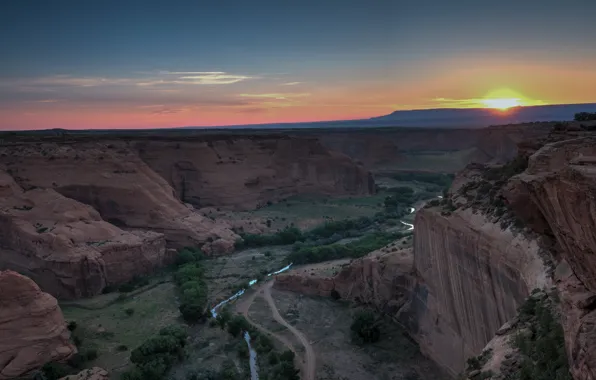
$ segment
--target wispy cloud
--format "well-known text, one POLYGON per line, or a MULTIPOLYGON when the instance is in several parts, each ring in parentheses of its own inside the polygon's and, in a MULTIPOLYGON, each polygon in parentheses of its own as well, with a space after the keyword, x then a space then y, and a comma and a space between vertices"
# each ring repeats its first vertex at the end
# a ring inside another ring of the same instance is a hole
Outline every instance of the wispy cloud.
POLYGON ((290 100, 296 98, 308 97, 311 94, 307 93, 264 93, 262 94, 239 94, 240 97, 253 98, 269 99, 282 100, 290 100))
POLYGON ((160 71, 159 74, 163 77, 146 81, 142 81, 136 84, 143 86, 148 86, 174 84, 205 85, 219 85, 232 84, 251 79, 257 79, 258 77, 246 75, 228 73, 221 71, 160 71))
POLYGON ((287 82, 289 83, 284 83, 281 85, 288 86, 292 86, 297 85, 303 83, 301 82, 287 82))

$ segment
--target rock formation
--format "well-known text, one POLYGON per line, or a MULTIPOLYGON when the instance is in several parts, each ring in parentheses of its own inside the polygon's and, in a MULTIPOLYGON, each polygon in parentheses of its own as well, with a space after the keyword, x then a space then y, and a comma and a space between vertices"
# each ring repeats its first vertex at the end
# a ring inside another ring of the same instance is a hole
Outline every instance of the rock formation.
POLYGON ((21 376, 41 367, 47 362, 66 360, 76 353, 76 349, 69 340, 70 335, 60 309, 55 298, 44 292, 30 279, 15 272, 3 270, 0 274, 0 379, 11 379, 21 376))
POLYGON ((469 162, 488 163, 504 163, 516 156, 519 142, 535 139, 547 135, 553 123, 536 123, 534 124, 522 124, 473 129, 429 128, 393 128, 340 130, 327 130, 323 133, 310 131, 296 131, 292 133, 299 136, 305 135, 318 138, 322 144, 333 150, 344 153, 364 165, 375 174, 379 173, 395 171, 398 167, 402 170, 455 171, 462 170, 469 162), (458 152, 459 161, 449 165, 439 159, 423 167, 417 160, 412 160, 412 166, 407 161, 407 155, 428 154, 437 154, 437 152, 450 153, 458 152))
POLYGON ((231 136, 203 137, 199 139, 175 140, 151 140, 135 142, 135 146, 144 161, 171 184, 178 198, 197 207, 220 206, 236 209, 251 209, 298 194, 355 195, 365 195, 374 192, 374 181, 368 172, 355 164, 350 158, 342 154, 331 151, 312 138, 279 136, 231 136))
POLYGON ((64 377, 58 380, 109 380, 109 372, 104 369, 97 367, 92 368, 84 370, 75 375, 71 375, 64 377))
POLYGON ((450 215, 442 215, 440 208, 421 209, 416 216, 414 246, 415 267, 418 281, 409 310, 404 316, 412 336, 419 341, 422 350, 454 375, 461 371, 467 358, 478 354, 502 325, 517 314, 517 308, 521 305, 532 289, 546 286, 548 282, 544 265, 539 253, 540 249, 536 241, 527 239, 521 234, 514 234, 510 228, 504 229, 481 214, 474 214, 471 209, 459 210, 450 215))
POLYGON ((17 270, 30 276, 46 291, 59 298, 75 298, 99 294, 105 286, 126 282, 134 276, 149 273, 166 262, 165 241, 162 234, 146 231, 125 231, 102 220, 98 212, 89 206, 63 196, 54 190, 37 188, 24 191, 6 172, 0 171, 0 267, 17 270))
POLYGON ((17 143, 0 148, 0 164, 4 164, 6 170, 23 189, 28 190, 36 188, 52 189, 64 196, 91 206, 96 209, 104 220, 119 227, 129 229, 142 229, 163 233, 169 245, 179 247, 192 245, 207 244, 220 238, 233 241, 238 237, 223 223, 215 222, 198 214, 177 199, 171 186, 143 162, 126 141, 98 142, 76 141, 70 144, 64 143, 17 143))
POLYGON ((343 268, 335 277, 327 277, 293 274, 281 274, 276 277, 274 287, 281 290, 288 290, 314 296, 331 296, 342 299, 370 305, 380 309, 387 313, 395 316, 407 300, 414 282, 414 277, 412 276, 413 260, 411 248, 392 252, 393 244, 370 254, 363 258, 355 260, 343 268))
POLYGON ((596 137, 586 136, 568 139, 558 136, 536 152, 530 157, 527 170, 512 179, 507 196, 508 201, 513 205, 519 205, 524 202, 525 207, 515 207, 519 217, 527 221, 535 231, 555 237, 560 262, 555 273, 563 311, 563 325, 565 332, 567 348, 574 380, 596 379, 596 311, 594 311, 596 294, 596 137))

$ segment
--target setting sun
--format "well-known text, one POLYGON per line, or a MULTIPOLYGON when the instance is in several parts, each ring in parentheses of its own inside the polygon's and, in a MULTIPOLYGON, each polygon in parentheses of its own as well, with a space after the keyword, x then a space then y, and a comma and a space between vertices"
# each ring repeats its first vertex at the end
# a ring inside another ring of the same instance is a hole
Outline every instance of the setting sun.
POLYGON ((539 100, 534 100, 508 88, 499 88, 501 89, 494 90, 485 95, 479 102, 484 108, 503 110, 507 110, 514 107, 526 106, 541 105, 546 103, 539 100))
POLYGON ((486 108, 498 109, 502 110, 506 110, 513 107, 522 106, 520 99, 516 98, 493 98, 491 99, 483 99, 482 102, 486 108))

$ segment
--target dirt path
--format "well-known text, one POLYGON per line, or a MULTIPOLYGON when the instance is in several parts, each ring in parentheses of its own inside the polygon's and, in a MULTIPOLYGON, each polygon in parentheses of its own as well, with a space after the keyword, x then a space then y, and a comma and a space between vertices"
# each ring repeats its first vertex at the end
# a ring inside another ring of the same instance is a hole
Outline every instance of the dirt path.
POLYGON ((271 295, 271 287, 273 286, 274 280, 266 283, 263 290, 265 299, 269 305, 275 320, 290 330, 295 337, 299 340, 304 347, 306 352, 305 359, 305 363, 304 378, 307 380, 315 380, 316 361, 316 357, 313 349, 307 338, 298 330, 293 326, 286 322, 280 314, 275 304, 271 295))
POLYGON ((295 354, 298 359, 300 356, 299 352, 298 352, 290 341, 284 337, 278 334, 271 331, 251 320, 248 314, 250 307, 259 293, 262 293, 262 289, 258 289, 249 296, 245 298, 236 304, 236 312, 243 314, 247 321, 260 331, 278 340, 295 354))
POLYGON ((272 280, 262 285, 246 298, 236 304, 236 310, 244 315, 248 322, 254 326, 259 330, 273 337, 289 348, 295 354, 297 359, 301 356, 289 340, 280 335, 270 331, 262 326, 256 323, 249 318, 248 312, 256 297, 260 295, 266 300, 269 306, 275 320, 289 330, 301 343, 305 349, 306 354, 302 364, 301 362, 303 380, 315 380, 316 358, 314 351, 307 338, 298 330, 283 319, 278 310, 271 296, 271 288, 275 280, 272 280))

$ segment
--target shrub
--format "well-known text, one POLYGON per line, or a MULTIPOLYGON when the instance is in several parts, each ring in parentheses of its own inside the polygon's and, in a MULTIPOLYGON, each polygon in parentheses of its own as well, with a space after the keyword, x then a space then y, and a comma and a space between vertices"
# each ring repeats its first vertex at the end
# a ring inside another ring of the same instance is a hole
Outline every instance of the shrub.
POLYGON ((72 332, 72 331, 76 330, 77 326, 77 322, 75 321, 69 321, 67 325, 67 329, 72 332))
POLYGON ((41 370, 43 374, 47 380, 56 380, 66 376, 69 374, 70 370, 67 365, 60 363, 55 362, 51 362, 44 365, 41 370))
POLYGON ((150 338, 132 351, 130 356, 131 362, 135 364, 135 369, 126 372, 122 375, 122 379, 129 380, 156 380, 163 379, 165 375, 175 363, 183 359, 185 355, 184 346, 185 348, 187 337, 187 332, 180 326, 170 326, 160 330, 159 334, 150 338))
POLYGON ((134 313, 134 309, 132 308, 129 308, 125 309, 125 312, 127 316, 132 316, 134 313))
POLYGON ((205 316, 205 311, 207 303, 208 291, 207 283, 204 279, 204 269, 200 261, 203 257, 200 255, 191 255, 185 254, 185 259, 178 262, 184 262, 177 269, 174 275, 174 279, 180 294, 180 304, 179 309, 186 322, 193 323, 199 321, 205 316), (186 261, 190 258, 196 261, 186 261))
POLYGON ((574 120, 577 121, 589 121, 596 120, 596 113, 582 112, 578 113, 577 112, 574 116, 574 120))
POLYGON ((571 380, 565 347, 563 330, 560 324, 556 319, 549 305, 543 300, 531 295, 518 312, 520 321, 529 324, 529 332, 516 334, 512 342, 522 355, 522 362, 520 371, 516 373, 514 379, 519 380, 571 380))
POLYGON ((380 330, 378 326, 379 324, 374 314, 370 311, 360 311, 355 314, 351 327, 353 341, 360 343, 374 343, 380 339, 380 330))
POLYGON ((338 244, 334 244, 312 247, 300 246, 289 255, 286 259, 288 263, 301 264, 315 263, 320 262, 344 258, 359 258, 388 244, 393 241, 405 236, 400 233, 395 233, 377 232, 365 236, 362 238, 344 245, 338 244))
POLYGON ((227 325, 228 329, 228 331, 232 336, 237 337, 241 334, 242 331, 247 331, 250 329, 250 325, 246 319, 242 316, 241 315, 237 315, 233 317, 232 317, 228 323, 227 325))

